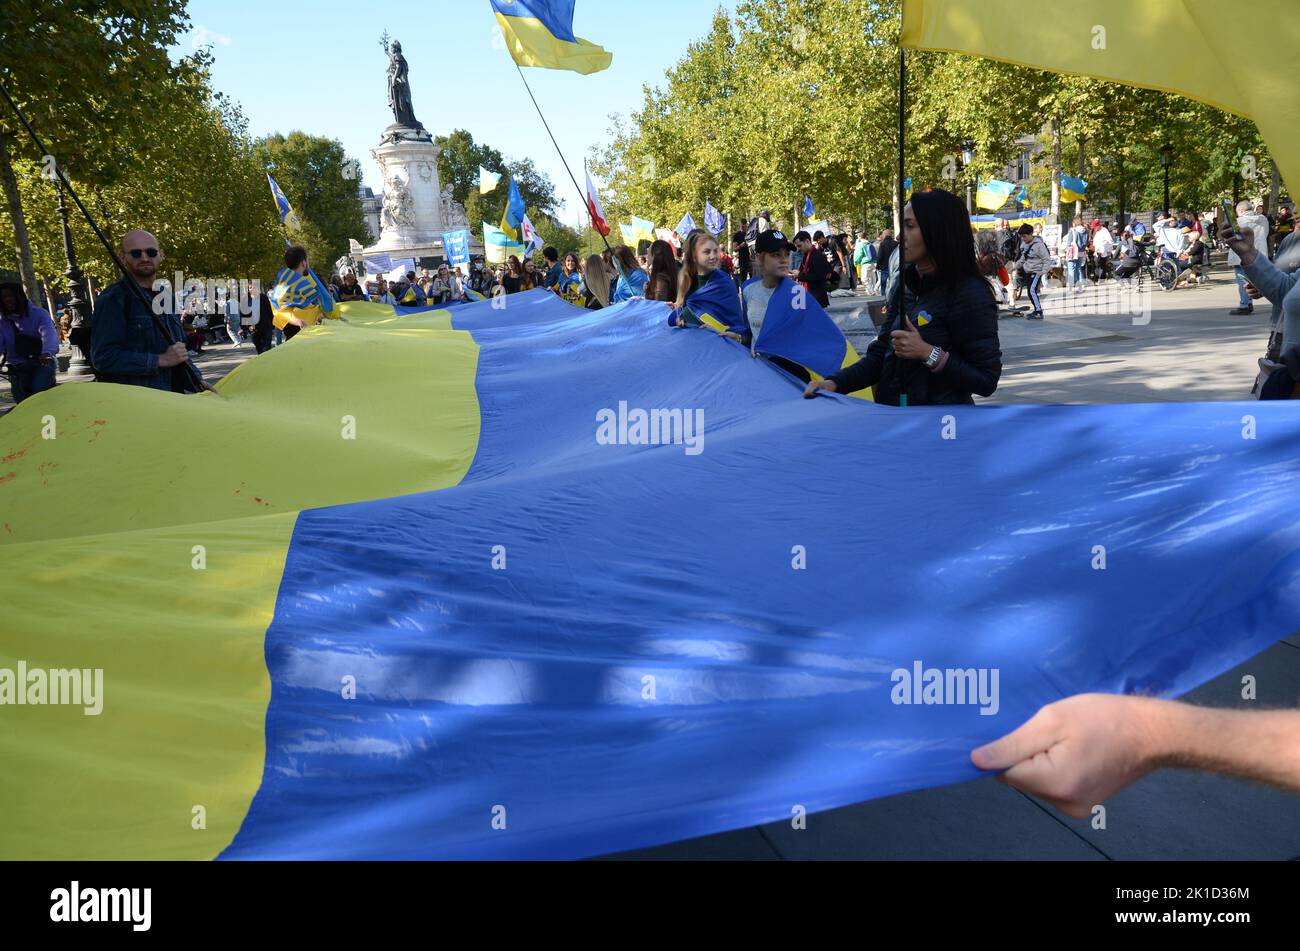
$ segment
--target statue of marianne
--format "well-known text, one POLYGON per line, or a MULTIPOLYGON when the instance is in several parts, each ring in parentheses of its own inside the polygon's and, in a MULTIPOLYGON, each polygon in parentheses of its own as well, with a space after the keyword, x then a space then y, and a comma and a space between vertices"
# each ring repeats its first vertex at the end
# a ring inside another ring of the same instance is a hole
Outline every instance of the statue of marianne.
POLYGON ((388 94, 389 104, 397 124, 414 129, 422 128, 414 115, 410 89, 408 64, 401 52, 402 48, 399 42, 393 42, 391 46, 388 74, 388 94))

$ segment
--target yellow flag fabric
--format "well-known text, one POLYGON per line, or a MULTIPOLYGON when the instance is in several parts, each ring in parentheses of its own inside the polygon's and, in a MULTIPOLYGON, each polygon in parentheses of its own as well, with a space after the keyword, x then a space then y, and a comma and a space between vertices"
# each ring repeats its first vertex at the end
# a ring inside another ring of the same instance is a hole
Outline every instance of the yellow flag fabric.
POLYGON ((265 715, 272 688, 263 652, 291 536, 301 510, 441 489, 459 483, 477 454, 481 417, 475 383, 479 346, 468 332, 451 330, 448 310, 399 318, 390 306, 348 302, 337 307, 349 321, 307 329, 293 341, 239 367, 216 385, 217 394, 183 397, 139 386, 64 385, 15 407, 0 427, 0 577, 30 581, 5 585, 0 667, 103 669, 105 703, 91 716, 79 706, 5 706, 0 739, 0 857, 200 859, 218 855, 236 834, 265 771, 265 715), (85 782, 67 781, 73 762, 85 782), (86 473, 104 474, 85 492, 86 473))
POLYGON ((1093 77, 1182 95, 1254 120, 1292 190, 1300 189, 1300 86, 1293 69, 1269 62, 1266 52, 1242 50, 1242 31, 1264 31, 1271 49, 1292 50, 1300 46, 1300 4, 1295 0, 1165 0, 1153 3, 1134 3, 1130 0, 1091 0, 1078 16, 1055 17, 1045 33, 1041 19, 1026 15, 1023 0, 904 0, 902 42, 905 47, 964 53, 1050 71, 1093 77))
POLYGON ((496 17, 509 51, 518 65, 574 71, 583 74, 591 74, 608 69, 612 62, 612 53, 599 46, 578 38, 572 43, 559 38, 542 22, 536 18, 519 16, 506 16, 497 11, 496 17))

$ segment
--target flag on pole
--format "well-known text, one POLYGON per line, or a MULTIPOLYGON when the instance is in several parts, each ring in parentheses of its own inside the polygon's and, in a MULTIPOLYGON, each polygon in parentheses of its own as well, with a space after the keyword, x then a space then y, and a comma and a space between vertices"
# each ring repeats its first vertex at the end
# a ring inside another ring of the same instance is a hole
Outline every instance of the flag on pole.
POLYGON ((530 255, 536 250, 540 249, 544 243, 537 233, 533 224, 526 214, 522 218, 521 227, 521 236, 522 242, 526 249, 525 253, 530 255))
POLYGON ((480 194, 488 194, 494 190, 500 182, 502 176, 492 172, 481 166, 480 167, 480 181, 479 186, 480 194))
POLYGON ((1025 207, 1029 207, 1031 203, 1027 195, 1027 192, 1025 187, 1022 183, 1016 196, 1017 203, 1025 207))
POLYGON ((1085 180, 1061 174, 1061 200, 1065 202, 1073 202, 1085 200, 1089 183, 1085 180))
POLYGON ((601 47, 576 37, 573 31, 573 23, 575 0, 491 0, 492 8, 511 56, 519 66, 569 70, 584 74, 591 74, 608 68, 612 62, 612 54, 601 47))
POLYGON ((910 201, 913 194, 913 179, 909 177, 904 180, 904 201, 910 201))
POLYGON ((604 236, 608 236, 611 231, 602 210, 597 191, 588 172, 586 178, 586 196, 587 206, 593 229, 604 236))
POLYGON ((657 240, 662 240, 668 243, 673 247, 674 251, 680 250, 681 246, 681 240, 677 233, 668 228, 657 228, 655 231, 655 236, 657 240))
POLYGON ((295 230, 300 227, 300 223, 287 198, 274 178, 268 172, 267 176, 280 219, 283 224, 295 230))
POLYGON ((1002 207, 1015 189, 1014 183, 997 180, 977 181, 976 198, 976 205, 980 208, 991 210, 996 210, 1002 207))
POLYGON ((487 262, 493 264, 504 264, 511 255, 521 257, 527 253, 525 246, 512 238, 503 231, 485 222, 483 224, 485 252, 487 262))
POLYGON ((691 232, 697 230, 697 226, 689 211, 683 218, 676 229, 677 234, 684 240, 688 237, 691 232))
POLYGON ((500 230, 506 233, 514 242, 518 242, 520 238, 519 230, 526 213, 526 206, 518 188, 517 180, 511 178, 508 204, 503 214, 500 230))
POLYGON ((721 233, 725 227, 725 218, 710 202, 706 201, 704 216, 706 228, 715 236, 721 233))
POLYGON ((802 211, 802 214, 805 219, 811 219, 815 212, 815 208, 812 200, 810 196, 806 196, 802 211))
POLYGON ((1084 76, 1179 94, 1254 120, 1292 191, 1300 190, 1300 88, 1293 71, 1261 69, 1255 58, 1241 53, 1241 24, 1267 24, 1270 42, 1280 49, 1300 48, 1300 23, 1294 0, 1169 0, 1137 5, 1128 0, 1090 0, 1087 17, 1062 18, 1053 24, 1051 41, 1046 43, 1038 19, 1024 16, 1025 4, 1019 0, 981 0, 975 14, 970 0, 907 0, 903 9, 902 46, 910 48, 960 52, 1056 72, 1084 76), (1177 57, 1150 55, 1153 49, 1178 49, 1177 57))
POLYGON ((653 221, 639 217, 633 216, 631 220, 631 226, 638 240, 645 240, 652 243, 655 239, 655 226, 653 221))

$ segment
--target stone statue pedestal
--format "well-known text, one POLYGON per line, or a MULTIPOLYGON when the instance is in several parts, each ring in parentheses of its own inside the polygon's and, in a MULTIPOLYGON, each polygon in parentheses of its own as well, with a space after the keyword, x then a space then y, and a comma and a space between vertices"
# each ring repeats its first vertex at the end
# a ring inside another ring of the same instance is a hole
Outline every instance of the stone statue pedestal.
MULTIPOLYGON (((416 251, 441 246, 441 234, 445 230, 442 213, 441 189, 437 169, 437 161, 441 149, 430 141, 408 140, 386 142, 370 152, 383 173, 384 208, 381 217, 381 233, 376 244, 367 250, 375 252, 416 251)), ((421 256, 413 253, 405 256, 421 256)))
MULTIPOLYGON (((443 232, 470 228, 462 207, 451 200, 450 189, 442 190, 436 163, 442 149, 429 140, 416 138, 391 139, 386 130, 385 141, 370 152, 383 173, 383 209, 380 216, 381 231, 377 243, 365 249, 364 254, 389 253, 393 258, 438 259, 445 257, 442 239, 443 232)), ((470 249, 472 254, 483 254, 482 243, 471 233, 470 249)))

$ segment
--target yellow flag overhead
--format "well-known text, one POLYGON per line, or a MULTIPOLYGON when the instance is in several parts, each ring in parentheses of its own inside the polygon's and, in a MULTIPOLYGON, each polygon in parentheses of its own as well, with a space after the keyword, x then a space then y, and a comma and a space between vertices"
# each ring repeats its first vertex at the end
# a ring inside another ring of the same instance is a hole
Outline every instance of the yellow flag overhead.
POLYGON ((1087 76, 1179 94, 1254 120, 1292 190, 1300 188, 1300 83, 1291 67, 1272 68, 1264 52, 1246 47, 1251 30, 1264 31, 1271 49, 1293 50, 1300 46, 1300 0, 1167 0, 1136 4, 1129 0, 1091 0, 1076 14, 1055 17, 1046 33, 1040 20, 1026 15, 1023 0, 904 0, 902 42, 905 47, 965 53, 1055 72, 1087 76))

